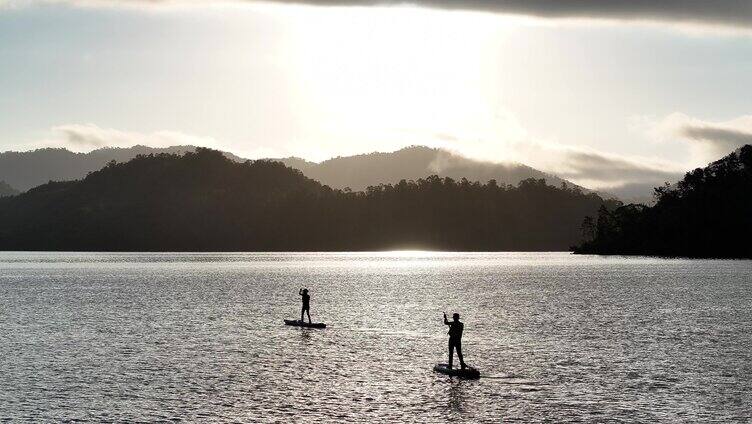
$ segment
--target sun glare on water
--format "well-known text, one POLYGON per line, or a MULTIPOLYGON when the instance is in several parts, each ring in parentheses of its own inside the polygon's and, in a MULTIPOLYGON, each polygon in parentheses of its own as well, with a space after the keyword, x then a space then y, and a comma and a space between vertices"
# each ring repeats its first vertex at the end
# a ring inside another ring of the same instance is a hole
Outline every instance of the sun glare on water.
POLYGON ((389 251, 384 253, 390 257, 397 258, 424 258, 437 256, 440 252, 425 250, 395 250, 389 251))

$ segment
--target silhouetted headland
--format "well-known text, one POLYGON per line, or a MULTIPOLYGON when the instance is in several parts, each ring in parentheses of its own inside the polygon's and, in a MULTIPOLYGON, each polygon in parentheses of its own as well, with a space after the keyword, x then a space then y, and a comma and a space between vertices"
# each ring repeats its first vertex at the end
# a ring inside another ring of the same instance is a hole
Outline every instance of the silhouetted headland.
POLYGON ((596 219, 586 218, 583 227, 586 241, 574 249, 576 253, 616 254, 621 255, 646 255, 706 258, 752 258, 752 146, 747 145, 704 168, 699 168, 687 173, 676 186, 667 186, 655 188, 656 204, 651 207, 630 204, 613 209, 605 206, 600 208, 596 219))
POLYGON ((485 184, 434 176, 428 178, 369 187, 364 193, 331 189, 278 162, 262 160, 238 163, 213 150, 200 149, 183 155, 167 154, 140 156, 126 163, 114 162, 78 181, 50 182, 13 197, 0 199, 0 250, 139 251, 302 251, 377 250, 408 248, 465 251, 539 251, 566 250, 581 239, 580 227, 583 217, 595 214, 601 206, 615 207, 618 203, 568 186, 551 187, 542 180, 525 179, 516 186, 500 184, 493 180, 485 184))

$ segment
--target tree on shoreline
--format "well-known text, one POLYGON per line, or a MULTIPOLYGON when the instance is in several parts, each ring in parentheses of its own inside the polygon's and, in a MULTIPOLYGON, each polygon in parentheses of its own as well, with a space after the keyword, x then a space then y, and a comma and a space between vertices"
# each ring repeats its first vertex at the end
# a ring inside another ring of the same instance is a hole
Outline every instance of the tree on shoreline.
POLYGON ((615 209, 600 208, 596 219, 590 218, 583 222, 584 242, 575 248, 576 253, 732 258, 752 258, 752 173, 752 146, 746 145, 704 168, 698 168, 687 173, 683 179, 674 186, 664 185, 655 189, 656 202, 654 206, 632 205, 621 206, 615 209))

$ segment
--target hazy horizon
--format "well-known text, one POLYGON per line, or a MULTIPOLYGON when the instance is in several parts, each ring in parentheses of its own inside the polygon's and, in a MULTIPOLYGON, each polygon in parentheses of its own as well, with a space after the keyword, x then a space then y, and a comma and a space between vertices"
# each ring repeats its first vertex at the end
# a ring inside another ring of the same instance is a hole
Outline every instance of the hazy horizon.
POLYGON ((248 158, 293 156, 316 162, 338 156, 393 151, 412 145, 439 147, 484 161, 521 163, 596 190, 654 186, 714 160, 752 140, 752 100, 738 91, 752 82, 752 26, 748 7, 735 2, 643 3, 477 1, 473 2, 417 1, 413 7, 366 1, 292 2, 220 1, 0 1, 0 90, 0 113, 11 118, 0 122, 0 150, 25 150, 41 147, 65 147, 75 151, 140 144, 153 147, 190 144, 220 149, 248 158))
POLYGON ((752 196, 752 0, 0 0, 0 341, 0 416, 2 420, 136 422, 513 422, 601 423, 749 422, 752 417, 752 196))

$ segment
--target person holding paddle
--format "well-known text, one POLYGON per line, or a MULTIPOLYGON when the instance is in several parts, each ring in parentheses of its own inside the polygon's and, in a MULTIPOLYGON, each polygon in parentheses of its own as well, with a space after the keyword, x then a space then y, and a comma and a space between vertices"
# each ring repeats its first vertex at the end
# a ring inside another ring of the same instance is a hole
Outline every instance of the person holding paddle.
POLYGON ((300 288, 299 293, 302 297, 302 305, 300 322, 304 322, 304 313, 307 313, 309 321, 309 325, 311 323, 310 308, 310 296, 307 288, 300 288))
POLYGON ((453 360, 453 350, 456 349, 462 370, 466 369, 466 365, 463 358, 461 347, 461 341, 464 325, 459 320, 460 317, 458 313, 453 313, 453 321, 448 321, 446 313, 444 311, 444 324, 449 326, 448 335, 449 333, 449 354, 448 367, 451 371, 453 360))

